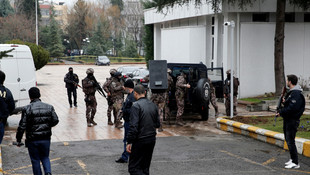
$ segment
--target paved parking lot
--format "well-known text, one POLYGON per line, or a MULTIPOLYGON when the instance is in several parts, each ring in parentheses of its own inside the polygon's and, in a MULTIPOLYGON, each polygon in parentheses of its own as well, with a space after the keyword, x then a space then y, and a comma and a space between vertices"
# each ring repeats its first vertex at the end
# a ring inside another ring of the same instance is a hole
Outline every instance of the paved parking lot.
MULTIPOLYGON (((57 126, 53 128, 52 142, 75 141, 109 139, 123 139, 123 129, 119 130, 112 126, 107 125, 107 117, 106 113, 107 109, 107 100, 98 93, 96 95, 98 105, 97 108, 97 112, 95 116, 95 120, 99 125, 92 127, 88 127, 86 126, 84 94, 81 88, 77 88, 77 96, 78 107, 70 108, 67 98, 67 94, 64 81, 63 80, 65 75, 68 71, 69 65, 48 65, 37 71, 37 83, 38 87, 41 91, 42 101, 53 105, 59 117, 60 122, 57 126)), ((158 136, 169 136, 190 135, 198 130, 213 130, 218 133, 225 133, 214 128, 215 124, 214 116, 208 121, 202 121, 192 120, 188 121, 188 125, 184 127, 180 127, 173 125, 166 125, 164 128, 164 132, 159 133, 158 136), (208 128, 211 124, 213 127, 208 128)), ((73 67, 74 71, 79 77, 81 86, 81 80, 86 77, 86 71, 89 67, 93 68, 95 72, 94 74, 98 82, 103 85, 107 77, 110 77, 109 70, 123 65, 100 66, 90 65, 70 65, 73 67)), ((15 133, 21 115, 10 116, 8 120, 9 124, 4 140, 10 141, 15 140, 15 133)), ((139 66, 145 67, 145 65, 140 65, 139 66)))
MULTIPOLYGON (((287 170, 283 169, 283 164, 288 158, 289 153, 273 145, 267 144, 250 138, 221 131, 215 128, 214 111, 211 106, 210 113, 210 117, 208 121, 199 121, 199 116, 187 115, 187 125, 183 127, 179 127, 174 125, 165 125, 164 132, 158 133, 158 137, 154 152, 151 168, 151 174, 164 175, 193 175, 216 174, 220 175, 225 174, 255 174, 259 175, 263 174, 270 175, 284 174, 288 175, 297 174, 310 174, 310 159, 300 155, 300 159, 301 169, 295 170, 287 170)), ((121 155, 122 147, 123 129, 120 130, 108 125, 106 116, 107 104, 106 100, 97 93, 98 108, 95 120, 99 125, 92 127, 87 127, 86 123, 85 114, 84 94, 80 88, 78 91, 78 108, 69 108, 65 86, 63 79, 68 70, 69 65, 60 65, 58 66, 46 66, 37 72, 38 87, 41 89, 42 101, 52 104, 55 108, 60 120, 59 124, 53 128, 52 144, 51 149, 51 158, 53 174, 79 174, 118 175, 127 174, 127 164, 118 164, 113 161, 121 155)), ((30 174, 32 173, 30 160, 25 146, 20 148, 10 145, 15 138, 16 128, 20 119, 20 115, 9 117, 9 126, 2 147, 3 166, 4 174, 30 174)), ((86 75, 86 69, 90 67, 94 68, 97 80, 102 84, 109 75, 109 70, 122 65, 101 66, 77 65, 72 65, 74 72, 78 74, 81 81, 86 75)), ((238 108, 239 114, 244 116, 249 113, 242 108, 238 108)), ((224 105, 219 102, 220 112, 224 114, 224 105)))

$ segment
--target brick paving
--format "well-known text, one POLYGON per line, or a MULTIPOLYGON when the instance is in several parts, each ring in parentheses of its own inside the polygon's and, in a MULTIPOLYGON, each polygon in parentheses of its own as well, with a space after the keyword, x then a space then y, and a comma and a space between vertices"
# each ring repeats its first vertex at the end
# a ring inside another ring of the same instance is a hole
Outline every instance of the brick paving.
MULTIPOLYGON (((78 74, 80 81, 86 76, 86 71, 89 67, 93 68, 95 72, 94 74, 98 82, 103 84, 109 75, 109 70, 112 68, 117 68, 122 65, 101 66, 89 65, 47 65, 36 72, 37 80, 37 85, 41 92, 41 100, 54 106, 55 110, 59 117, 60 122, 57 126, 53 128, 52 142, 76 141, 108 139, 123 139, 123 129, 119 130, 112 126, 107 125, 107 117, 106 113, 107 109, 107 102, 105 98, 96 93, 97 102, 98 104, 95 120, 99 125, 92 127, 87 127, 86 123, 85 112, 84 94, 80 88, 77 91, 77 99, 78 107, 70 108, 67 98, 67 94, 64 81, 63 82, 64 76, 67 72, 69 67, 72 66, 74 70, 74 73, 78 74)), ((159 138, 160 137, 187 135, 200 131, 209 130, 219 133, 224 133, 215 128, 215 120, 214 117, 209 119, 209 121, 190 121, 185 127, 180 127, 173 125, 164 125, 164 132, 158 133, 159 138)), ((8 120, 9 125, 6 130, 6 134, 3 140, 10 141, 16 140, 15 139, 16 130, 20 119, 20 115, 10 116, 8 120)), ((212 116, 213 110, 209 110, 212 116)))

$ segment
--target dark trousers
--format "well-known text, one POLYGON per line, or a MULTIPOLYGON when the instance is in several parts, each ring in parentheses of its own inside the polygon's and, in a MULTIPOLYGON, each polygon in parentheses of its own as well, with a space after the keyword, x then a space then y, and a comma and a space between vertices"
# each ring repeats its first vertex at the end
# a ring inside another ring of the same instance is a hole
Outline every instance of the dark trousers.
POLYGON ((42 173, 40 163, 41 161, 43 166, 45 174, 50 173, 51 173, 51 166, 49 157, 50 147, 50 140, 39 140, 37 141, 30 141, 26 142, 26 144, 28 148, 29 155, 31 160, 33 172, 34 175, 42 175, 42 173))
POLYGON ((121 157, 124 161, 128 161, 129 155, 129 154, 126 150, 127 142, 127 138, 129 127, 129 122, 126 122, 125 120, 124 125, 124 137, 123 141, 124 145, 124 152, 123 152, 121 157))
POLYGON ((70 89, 71 88, 67 88, 67 92, 69 104, 72 105, 72 93, 73 95, 74 101, 74 105, 77 105, 77 93, 76 88, 70 89))
POLYGON ((4 122, 0 121, 0 144, 1 144, 4 136, 5 124, 4 122))
POLYGON ((287 143, 290 154, 291 160, 292 158, 293 163, 298 164, 298 156, 297 149, 295 144, 295 140, 297 129, 299 125, 299 121, 293 120, 284 120, 283 125, 283 127, 285 139, 287 143))
POLYGON ((151 162, 153 152, 156 141, 155 138, 153 139, 146 140, 134 142, 132 145, 131 153, 130 155, 128 168, 130 175, 149 175, 149 169, 151 162))

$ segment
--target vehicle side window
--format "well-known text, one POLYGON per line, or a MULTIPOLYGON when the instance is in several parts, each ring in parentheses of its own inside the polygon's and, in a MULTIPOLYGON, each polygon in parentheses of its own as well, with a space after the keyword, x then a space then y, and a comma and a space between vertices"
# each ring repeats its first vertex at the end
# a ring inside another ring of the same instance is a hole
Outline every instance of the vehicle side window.
POLYGON ((204 70, 199 70, 200 78, 207 78, 206 74, 207 76, 207 72, 204 70))

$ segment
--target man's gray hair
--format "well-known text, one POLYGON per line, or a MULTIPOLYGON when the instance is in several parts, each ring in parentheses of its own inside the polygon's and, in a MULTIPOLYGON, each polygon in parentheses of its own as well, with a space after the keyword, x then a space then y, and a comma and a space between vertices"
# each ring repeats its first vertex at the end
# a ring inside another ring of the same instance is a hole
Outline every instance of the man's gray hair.
POLYGON ((139 84, 134 87, 134 91, 139 94, 144 94, 145 93, 145 89, 143 85, 139 84))

